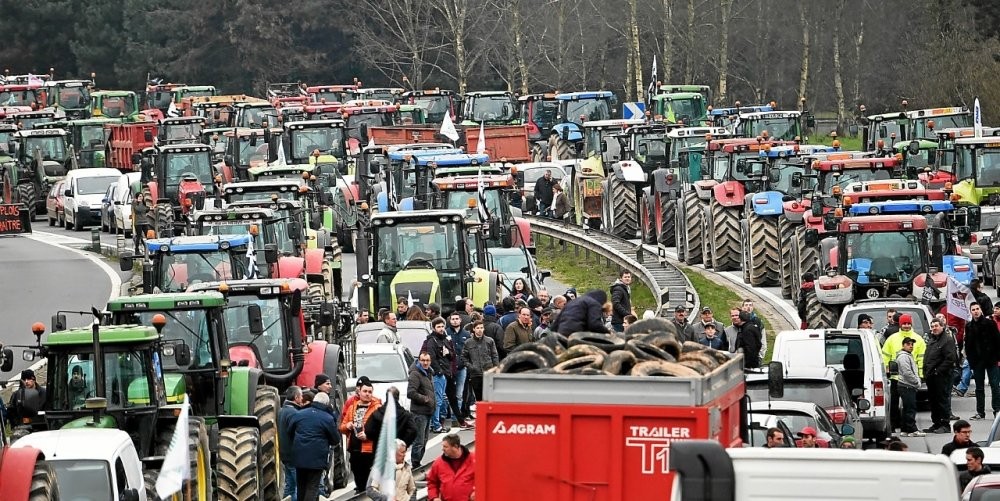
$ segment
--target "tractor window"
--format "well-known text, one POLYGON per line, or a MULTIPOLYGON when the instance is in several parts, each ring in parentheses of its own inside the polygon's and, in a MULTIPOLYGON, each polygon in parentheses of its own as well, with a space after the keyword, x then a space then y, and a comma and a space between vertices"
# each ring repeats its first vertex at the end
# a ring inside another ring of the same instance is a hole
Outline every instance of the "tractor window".
POLYGON ((1000 149, 978 149, 976 161, 977 170, 975 182, 977 187, 993 187, 1000 186, 1000 149))
POLYGON ((272 107, 245 107, 239 115, 240 118, 237 127, 257 128, 265 128, 265 123, 267 128, 271 128, 280 127, 277 120, 277 111, 272 107))
POLYGON ((412 110, 400 111, 400 124, 405 125, 422 124, 425 122, 423 116, 423 109, 414 109, 412 110))
POLYGON ((192 177, 202 184, 208 186, 212 185, 212 167, 209 155, 205 152, 178 152, 167 155, 166 163, 167 162, 165 174, 167 185, 176 187, 186 177, 192 177))
POLYGON ((219 281, 237 279, 242 279, 246 274, 248 263, 244 250, 230 250, 232 251, 201 252, 193 254, 165 254, 159 262, 161 279, 158 285, 162 292, 178 292, 186 290, 188 285, 201 282, 219 281))
POLYGON ((314 93, 312 101, 317 102, 324 102, 332 104, 332 103, 343 102, 343 94, 345 94, 341 92, 329 91, 314 93))
POLYGON ((174 343, 183 342, 191 351, 191 365, 183 367, 177 365, 173 356, 167 356, 163 358, 163 369, 168 371, 175 370, 186 370, 212 366, 211 341, 206 310, 169 310, 167 311, 152 311, 140 312, 135 314, 134 322, 143 325, 152 325, 152 317, 157 314, 162 314, 166 317, 167 321, 161 333, 165 343, 174 343))
POLYGON ((806 174, 806 168, 804 163, 778 163, 768 170, 768 176, 773 190, 787 194, 800 194, 806 191, 812 191, 816 182, 815 178, 809 177, 800 177, 800 186, 792 187, 792 179, 794 174, 797 173, 802 175, 806 174))
POLYGON ((168 140, 184 140, 189 139, 194 140, 200 136, 202 127, 201 123, 194 122, 196 123, 177 123, 164 126, 165 130, 165 138, 168 140))
POLYGON ((265 370, 288 368, 290 361, 285 341, 284 323, 282 321, 282 311, 278 298, 261 298, 249 295, 234 295, 229 297, 229 307, 225 311, 226 324, 230 326, 236 326, 229 335, 229 344, 252 344, 256 349, 261 368, 265 370), (256 338, 252 336, 246 322, 247 316, 247 309, 233 306, 242 306, 251 304, 256 304, 260 306, 265 334, 256 338))
POLYGON ((558 101, 547 101, 539 100, 532 103, 532 110, 531 121, 543 132, 548 131, 556 122, 558 111, 558 101))
POLYGON ((334 157, 343 158, 344 154, 344 143, 343 130, 339 128, 322 127, 324 128, 318 128, 295 130, 291 133, 292 147, 292 157, 298 159, 306 158, 310 156, 314 150, 319 150, 323 154, 333 155, 334 157))
POLYGON ((388 112, 379 112, 377 113, 365 113, 353 114, 348 117, 346 125, 348 133, 348 137, 353 139, 362 140, 360 128, 362 124, 366 124, 370 127, 384 127, 393 126, 393 114, 388 112))
POLYGON ((147 368, 153 365, 147 352, 137 351, 124 351, 122 352, 104 352, 104 376, 106 383, 106 394, 108 401, 108 408, 125 408, 150 405, 151 384, 147 374, 147 368))
POLYGON ((478 122, 482 121, 489 122, 506 122, 515 119, 515 107, 510 97, 502 95, 500 96, 483 96, 471 98, 469 108, 472 112, 472 116, 466 118, 478 122))
POLYGON ((34 92, 29 90, 23 90, 19 91, 0 91, 0 106, 29 106, 36 101, 36 96, 34 92))
POLYGON ((105 96, 101 102, 101 112, 106 116, 110 118, 120 118, 129 116, 137 111, 134 102, 126 96, 105 96))
POLYGON ((642 164, 647 173, 651 172, 657 164, 662 164, 666 167, 667 159, 667 141, 664 135, 662 133, 637 136, 635 139, 635 160, 642 164))
POLYGON ((607 120, 612 118, 607 100, 602 99, 596 100, 588 100, 566 101, 566 111, 561 119, 565 122, 572 122, 582 126, 581 116, 584 116, 583 121, 607 120))
POLYGON ((922 150, 916 155, 911 155, 907 154, 906 159, 906 166, 917 170, 918 171, 922 171, 928 167, 932 167, 934 163, 936 153, 934 149, 929 149, 927 150, 922 150))
MULTIPOLYGON (((469 209, 470 200, 474 200, 477 205, 479 201, 478 191, 446 191, 446 204, 444 208, 449 209, 469 209)), ((501 218, 503 215, 500 190, 492 189, 484 190, 486 201, 486 206, 491 218, 501 218)))
POLYGON ((725 179, 728 174, 729 166, 729 157, 722 154, 715 154, 717 155, 702 157, 707 161, 712 163, 711 168, 712 179, 719 180, 725 179))
POLYGON ((90 95, 87 87, 63 87, 58 92, 58 105, 67 109, 81 109, 85 108, 89 105, 90 95))
POLYGON ((168 91, 156 91, 147 93, 146 100, 147 108, 164 110, 168 109, 172 99, 172 93, 168 91))
POLYGON ((260 140, 254 145, 249 136, 242 136, 240 139, 240 156, 239 161, 242 166, 256 166, 259 164, 266 164, 268 160, 268 144, 260 140))
POLYGON ((450 112, 450 102, 447 96, 438 95, 436 96, 424 96, 414 98, 414 104, 424 108, 428 123, 441 123, 444 119, 444 114, 450 112))
POLYGON ((694 98, 688 98, 684 99, 676 99, 669 101, 673 112, 673 118, 675 122, 683 122, 687 125, 697 121, 701 121, 705 119, 707 114, 707 109, 702 100, 694 98))
POLYGON ((853 183, 890 179, 891 175, 891 171, 886 169, 862 169, 849 169, 837 172, 831 171, 827 171, 823 172, 819 187, 823 193, 830 193, 834 186, 840 186, 842 189, 853 183))
POLYGON ((968 113, 963 114, 938 116, 929 116, 913 120, 912 124, 913 130, 913 139, 935 139, 934 131, 928 128, 928 121, 934 121, 934 130, 941 130, 947 128, 964 128, 972 126, 972 116, 968 113))
POLYGON ((33 155, 35 150, 40 150, 43 160, 63 161, 66 157, 66 146, 64 137, 60 136, 29 136, 26 140, 27 151, 29 155, 33 155))
POLYGON ((920 270, 924 257, 920 242, 921 234, 914 232, 879 232, 877 233, 850 233, 846 235, 847 263, 846 274, 860 284, 875 283, 885 280, 891 283, 910 282, 920 270))
POLYGON ((762 118, 749 121, 747 130, 746 137, 753 137, 760 136, 766 130, 769 136, 774 140, 794 140, 796 136, 800 136, 798 117, 785 117, 783 118, 762 118))
POLYGON ((105 130, 102 126, 96 125, 98 126, 86 126, 80 127, 81 148, 86 149, 101 148, 102 150, 105 139, 105 130))

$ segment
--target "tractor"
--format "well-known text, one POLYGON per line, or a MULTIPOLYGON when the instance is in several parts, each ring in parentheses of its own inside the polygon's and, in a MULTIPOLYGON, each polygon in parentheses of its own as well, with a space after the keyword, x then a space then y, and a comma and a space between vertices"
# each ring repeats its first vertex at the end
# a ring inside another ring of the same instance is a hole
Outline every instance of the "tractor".
POLYGON ((710 111, 716 126, 727 127, 736 137, 751 138, 762 136, 769 137, 775 140, 791 141, 800 139, 805 136, 806 129, 815 127, 815 118, 809 111, 788 111, 778 110, 773 102, 768 105, 743 107, 737 102, 736 108, 714 109, 710 111))
POLYGON ((161 145, 192 143, 200 142, 201 137, 201 131, 205 127, 206 121, 204 117, 168 117, 159 120, 157 128, 156 144, 161 145))
POLYGON ((145 241, 145 258, 124 253, 118 262, 122 271, 132 271, 135 259, 141 258, 142 276, 141 292, 145 294, 177 292, 186 290, 193 282, 239 280, 261 274, 262 263, 256 263, 256 253, 247 253, 253 237, 249 233, 238 235, 225 234, 219 235, 185 236, 169 238, 150 238, 145 241))
MULTIPOLYGON (((931 140, 937 139, 935 130, 958 128, 965 128, 973 126, 971 112, 965 107, 951 107, 906 111, 907 101, 902 101, 903 111, 860 117, 859 122, 863 126, 862 135, 862 148, 869 150, 875 149, 875 145, 878 140, 882 140, 887 144, 893 145, 898 141, 907 141, 924 139, 931 140)), ((865 109, 863 104, 860 111, 864 113, 865 109)))
POLYGON ((153 213, 152 225, 156 235, 161 238, 184 234, 189 224, 188 219, 192 211, 204 208, 209 194, 216 195, 216 188, 214 182, 214 169, 211 162, 211 147, 197 143, 189 143, 158 146, 144 149, 141 155, 140 166, 141 171, 140 184, 153 213))
POLYGON ((709 86, 695 85, 660 85, 655 95, 650 98, 650 111, 654 120, 682 124, 689 126, 706 126, 711 124, 708 114, 709 104, 711 100, 711 92, 709 86))
MULTIPOLYGON (((226 131, 219 135, 225 138, 225 151, 222 164, 217 167, 224 182, 247 181, 252 179, 248 170, 258 167, 266 166, 279 161, 281 154, 280 136, 278 132, 264 129, 235 128, 226 131)), ((213 153, 219 149, 217 145, 213 147, 213 153)))
POLYGON ((544 94, 531 94, 518 97, 518 101, 520 105, 520 123, 527 125, 529 140, 531 142, 532 162, 541 162, 548 159, 548 136, 557 119, 559 107, 559 102, 553 92, 544 94))
POLYGON ((605 224, 605 231, 620 238, 629 239, 647 236, 645 232, 655 220, 658 210, 651 207, 656 197, 652 195, 653 172, 657 170, 666 170, 669 152, 668 141, 666 134, 667 126, 663 124, 651 124, 649 125, 636 125, 625 128, 620 135, 612 136, 618 140, 622 159, 609 165, 604 188, 603 214, 602 218, 605 224))
MULTIPOLYGON (((461 150, 453 148, 450 144, 440 143, 424 143, 413 145, 403 145, 391 148, 383 158, 384 162, 377 164, 379 170, 371 173, 380 175, 381 183, 373 185, 376 204, 378 211, 424 209, 434 206, 431 199, 432 181, 434 174, 430 159, 442 156, 463 154, 461 150)), ((465 160, 465 166, 471 163, 465 160)))
POLYGON ((352 157, 360 154, 360 149, 367 141, 367 127, 389 127, 400 123, 399 106, 383 101, 353 101, 340 108, 347 134, 347 144, 348 152, 352 157))
MULTIPOLYGON (((15 429, 15 436, 41 430, 119 429, 127 433, 143 466, 145 487, 150 493, 155 492, 155 482, 174 434, 184 396, 188 389, 182 376, 170 373, 173 367, 192 364, 190 346, 178 339, 165 339, 159 332, 169 323, 163 318, 147 320, 154 325, 139 326, 137 321, 120 325, 100 325, 98 319, 89 327, 65 329, 65 316, 61 312, 53 318, 53 330, 43 342, 44 325, 38 322, 32 327, 38 341, 36 346, 25 349, 23 359, 28 360, 43 357, 47 360, 47 396, 41 422, 15 429)), ((212 499, 210 433, 203 418, 190 417, 186 432, 190 478, 186 487, 193 500, 206 501, 212 499)))
POLYGON ((77 120, 90 118, 90 95, 94 85, 93 80, 50 80, 43 85, 46 99, 45 105, 47 109, 53 111, 58 119, 77 120))
POLYGON ((954 192, 958 197, 958 203, 962 205, 995 206, 1000 204, 1000 128, 990 136, 982 137, 962 137, 954 140, 954 159, 952 165, 952 171, 958 182, 954 186, 954 192))
POLYGON ((427 119, 425 110, 421 106, 406 104, 398 105, 399 111, 400 124, 404 126, 415 125, 427 125, 427 119))
POLYGON ((317 103, 342 103, 354 98, 352 92, 358 88, 356 84, 348 85, 332 85, 312 86, 306 87, 306 93, 312 102, 317 103))
POLYGON ((231 105, 232 110, 229 115, 229 120, 227 124, 230 127, 256 129, 280 129, 281 125, 278 120, 278 111, 268 102, 243 102, 235 103, 231 105))
POLYGON ((842 306, 862 298, 898 297, 913 296, 935 304, 944 301, 948 277, 952 276, 965 283, 970 281, 976 273, 970 259, 962 255, 954 239, 956 233, 968 232, 968 228, 954 228, 949 225, 946 213, 955 209, 949 201, 898 201, 853 204, 848 208, 850 215, 845 214, 840 206, 824 220, 830 235, 821 240, 816 229, 806 230, 806 245, 818 247, 819 269, 814 291, 807 294, 807 324, 812 328, 831 328, 836 325, 842 306))
POLYGON ((289 237, 289 232, 296 236, 302 229, 282 217, 274 210, 264 207, 232 205, 224 209, 206 209, 195 213, 192 231, 196 235, 212 236, 231 235, 249 235, 252 239, 255 253, 264 252, 266 266, 257 265, 257 275, 261 278, 305 278, 305 263, 303 258, 297 256, 296 241, 289 237))
POLYGON ((138 99, 135 93, 131 91, 96 91, 91 94, 90 107, 90 116, 94 118, 101 117, 115 119, 119 119, 128 122, 133 122, 140 121, 140 112, 138 103, 138 99))
POLYGON ((517 125, 521 123, 519 118, 517 101, 512 93, 507 91, 473 91, 465 94, 462 113, 463 120, 460 124, 464 126, 495 125, 517 125))
MULTIPOLYGON (((191 444, 211 453, 205 455, 214 479, 211 492, 215 492, 219 499, 248 499, 255 492, 255 499, 280 500, 281 468, 278 463, 279 447, 277 428, 277 417, 280 401, 278 389, 269 384, 263 369, 234 363, 232 345, 247 345, 260 338, 270 341, 260 305, 229 306, 220 292, 187 292, 122 297, 111 300, 107 306, 111 325, 158 325, 166 347, 160 360, 140 360, 133 363, 163 371, 165 384, 173 397, 187 393, 192 415, 200 418, 208 434, 191 444)), ((296 355, 285 352, 283 356, 291 358, 296 355)))
POLYGON ((364 225, 368 231, 360 236, 357 243, 358 273, 360 284, 358 306, 374 314, 382 307, 393 307, 399 298, 408 298, 415 304, 424 305, 431 303, 444 304, 460 297, 470 298, 474 304, 496 303, 500 297, 501 282, 497 272, 488 271, 486 248, 480 223, 467 220, 464 210, 422 210, 371 214, 369 223, 364 225))
POLYGON ((53 184, 75 166, 75 157, 67 142, 68 134, 64 129, 39 129, 37 130, 22 130, 15 133, 7 144, 7 150, 12 153, 14 161, 2 164, 3 200, 7 203, 24 203, 28 210, 32 221, 39 212, 45 213, 46 207, 46 196, 53 184))
POLYGON ((347 157, 346 151, 345 126, 344 121, 339 120, 308 120, 285 123, 284 128, 284 134, 288 140, 282 142, 286 149, 284 153, 288 164, 307 164, 311 162, 334 163, 342 166, 342 172, 346 173, 347 169, 346 161, 347 157), (316 159, 313 154, 318 151, 321 157, 316 159))
POLYGON ((371 88, 357 88, 346 92, 347 96, 345 101, 354 100, 381 100, 394 102, 400 98, 405 89, 401 88, 384 88, 375 87, 371 88))
POLYGON ((107 167, 107 145, 109 137, 109 131, 104 125, 115 122, 109 119, 95 118, 91 119, 71 120, 65 124, 69 134, 68 139, 76 155, 78 166, 82 168, 107 167))
POLYGON ((578 145, 584 142, 583 127, 585 122, 607 121, 616 117, 617 99, 611 91, 598 91, 596 92, 578 92, 558 94, 555 97, 559 104, 557 117, 549 135, 548 151, 552 160, 564 160, 579 156, 578 145))
POLYGON ((445 113, 449 113, 453 121, 458 117, 461 110, 461 98, 454 91, 448 90, 435 89, 433 90, 418 90, 403 92, 397 101, 400 104, 411 104, 420 106, 425 110, 427 123, 432 124, 441 124, 444 120, 445 113))
POLYGON ((5 83, 0 82, 0 107, 5 107, 9 109, 19 109, 23 111, 28 111, 40 109, 45 105, 43 97, 44 92, 41 85, 35 83, 31 84, 13 83, 5 83))

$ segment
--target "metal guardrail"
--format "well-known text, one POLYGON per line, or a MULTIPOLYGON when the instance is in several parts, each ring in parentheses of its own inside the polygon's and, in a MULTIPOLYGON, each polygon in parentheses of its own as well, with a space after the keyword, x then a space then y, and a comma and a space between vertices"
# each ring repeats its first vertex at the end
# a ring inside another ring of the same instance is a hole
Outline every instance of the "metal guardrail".
POLYGON ((682 272, 666 260, 666 256, 651 252, 639 243, 635 243, 597 231, 546 218, 524 215, 531 224, 531 231, 536 234, 545 235, 593 252, 616 264, 620 268, 628 269, 651 290, 656 301, 656 312, 658 316, 668 316, 677 305, 683 305, 691 311, 697 311, 700 306, 700 300, 697 293, 688 279, 682 272))

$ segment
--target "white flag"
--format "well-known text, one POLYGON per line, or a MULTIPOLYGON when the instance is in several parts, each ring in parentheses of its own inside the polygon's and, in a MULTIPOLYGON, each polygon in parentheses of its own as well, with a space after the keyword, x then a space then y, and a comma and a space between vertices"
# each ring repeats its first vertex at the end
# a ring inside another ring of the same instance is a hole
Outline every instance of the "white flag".
POLYGON ((450 112, 446 112, 445 116, 440 129, 440 134, 448 138, 453 142, 458 140, 460 136, 457 131, 450 115, 450 112))
POLYGON ((374 137, 370 137, 367 146, 367 148, 373 148, 377 145, 376 144, 374 140, 374 137))
POLYGON ((948 275, 947 290, 947 300, 946 305, 948 314, 969 321, 972 319, 971 310, 971 305, 975 302, 974 296, 969 288, 962 284, 954 277, 948 275))
POLYGON ((248 233, 249 239, 246 254, 247 259, 248 257, 248 267, 245 279, 247 280, 259 278, 258 274, 258 270, 256 262, 256 253, 254 245, 254 241, 255 237, 251 234, 248 233))
POLYGON ((40 86, 44 84, 44 81, 40 78, 39 77, 32 74, 29 74, 27 80, 27 84, 30 86, 40 86))
POLYGON ((651 80, 649 86, 647 90, 647 101, 651 99, 654 94, 656 90, 655 87, 657 75, 657 68, 656 55, 654 54, 652 65, 651 80))
POLYGON ((176 423, 173 435, 166 453, 158 476, 155 485, 156 492, 162 500, 182 490, 184 479, 190 479, 190 460, 188 456, 189 449, 188 438, 188 428, 189 402, 185 393, 180 414, 176 423))
POLYGON ((476 154, 485 154, 486 150, 485 134, 484 129, 484 122, 480 122, 480 127, 479 136, 478 140, 476 154))
POLYGON ((983 128, 980 105, 978 97, 974 100, 974 123, 975 137, 982 137, 983 132, 983 128))
POLYGON ((373 487, 380 493, 387 495, 390 499, 394 499, 396 489, 395 485, 397 440, 396 419, 396 404, 391 392, 384 403, 385 411, 374 460, 368 480, 367 489, 373 487))
POLYGON ((485 183, 482 170, 480 168, 478 175, 478 210, 481 223, 487 223, 490 221, 490 217, 487 206, 485 188, 485 183))
POLYGON ((170 117, 181 117, 182 115, 180 111, 178 110, 173 101, 171 101, 167 111, 167 116, 170 117))
POLYGON ((414 306, 415 302, 412 295, 411 291, 408 290, 407 299, 407 303, 408 307, 410 307, 414 306))

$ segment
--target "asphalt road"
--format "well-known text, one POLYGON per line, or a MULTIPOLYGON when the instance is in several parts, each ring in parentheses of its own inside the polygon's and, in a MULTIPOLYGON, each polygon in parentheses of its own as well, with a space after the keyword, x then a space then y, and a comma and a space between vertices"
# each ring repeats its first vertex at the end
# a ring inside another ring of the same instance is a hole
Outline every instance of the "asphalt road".
MULTIPOLYGON (((0 290, 4 290, 4 328, 0 333, 0 342, 5 344, 34 345, 35 339, 31 332, 31 324, 41 321, 49 330, 51 316, 59 309, 66 310, 89 311, 91 306, 104 307, 112 293, 114 269, 109 266, 100 266, 98 257, 53 243, 56 239, 39 231, 31 236, 0 237, 0 267, 7 270, 0 275, 0 290)), ((20 371, 31 364, 21 359, 21 350, 14 348, 14 369, 3 377, 17 377, 20 371)), ((66 315, 69 326, 80 326, 88 324, 92 318, 76 315, 66 315)))

